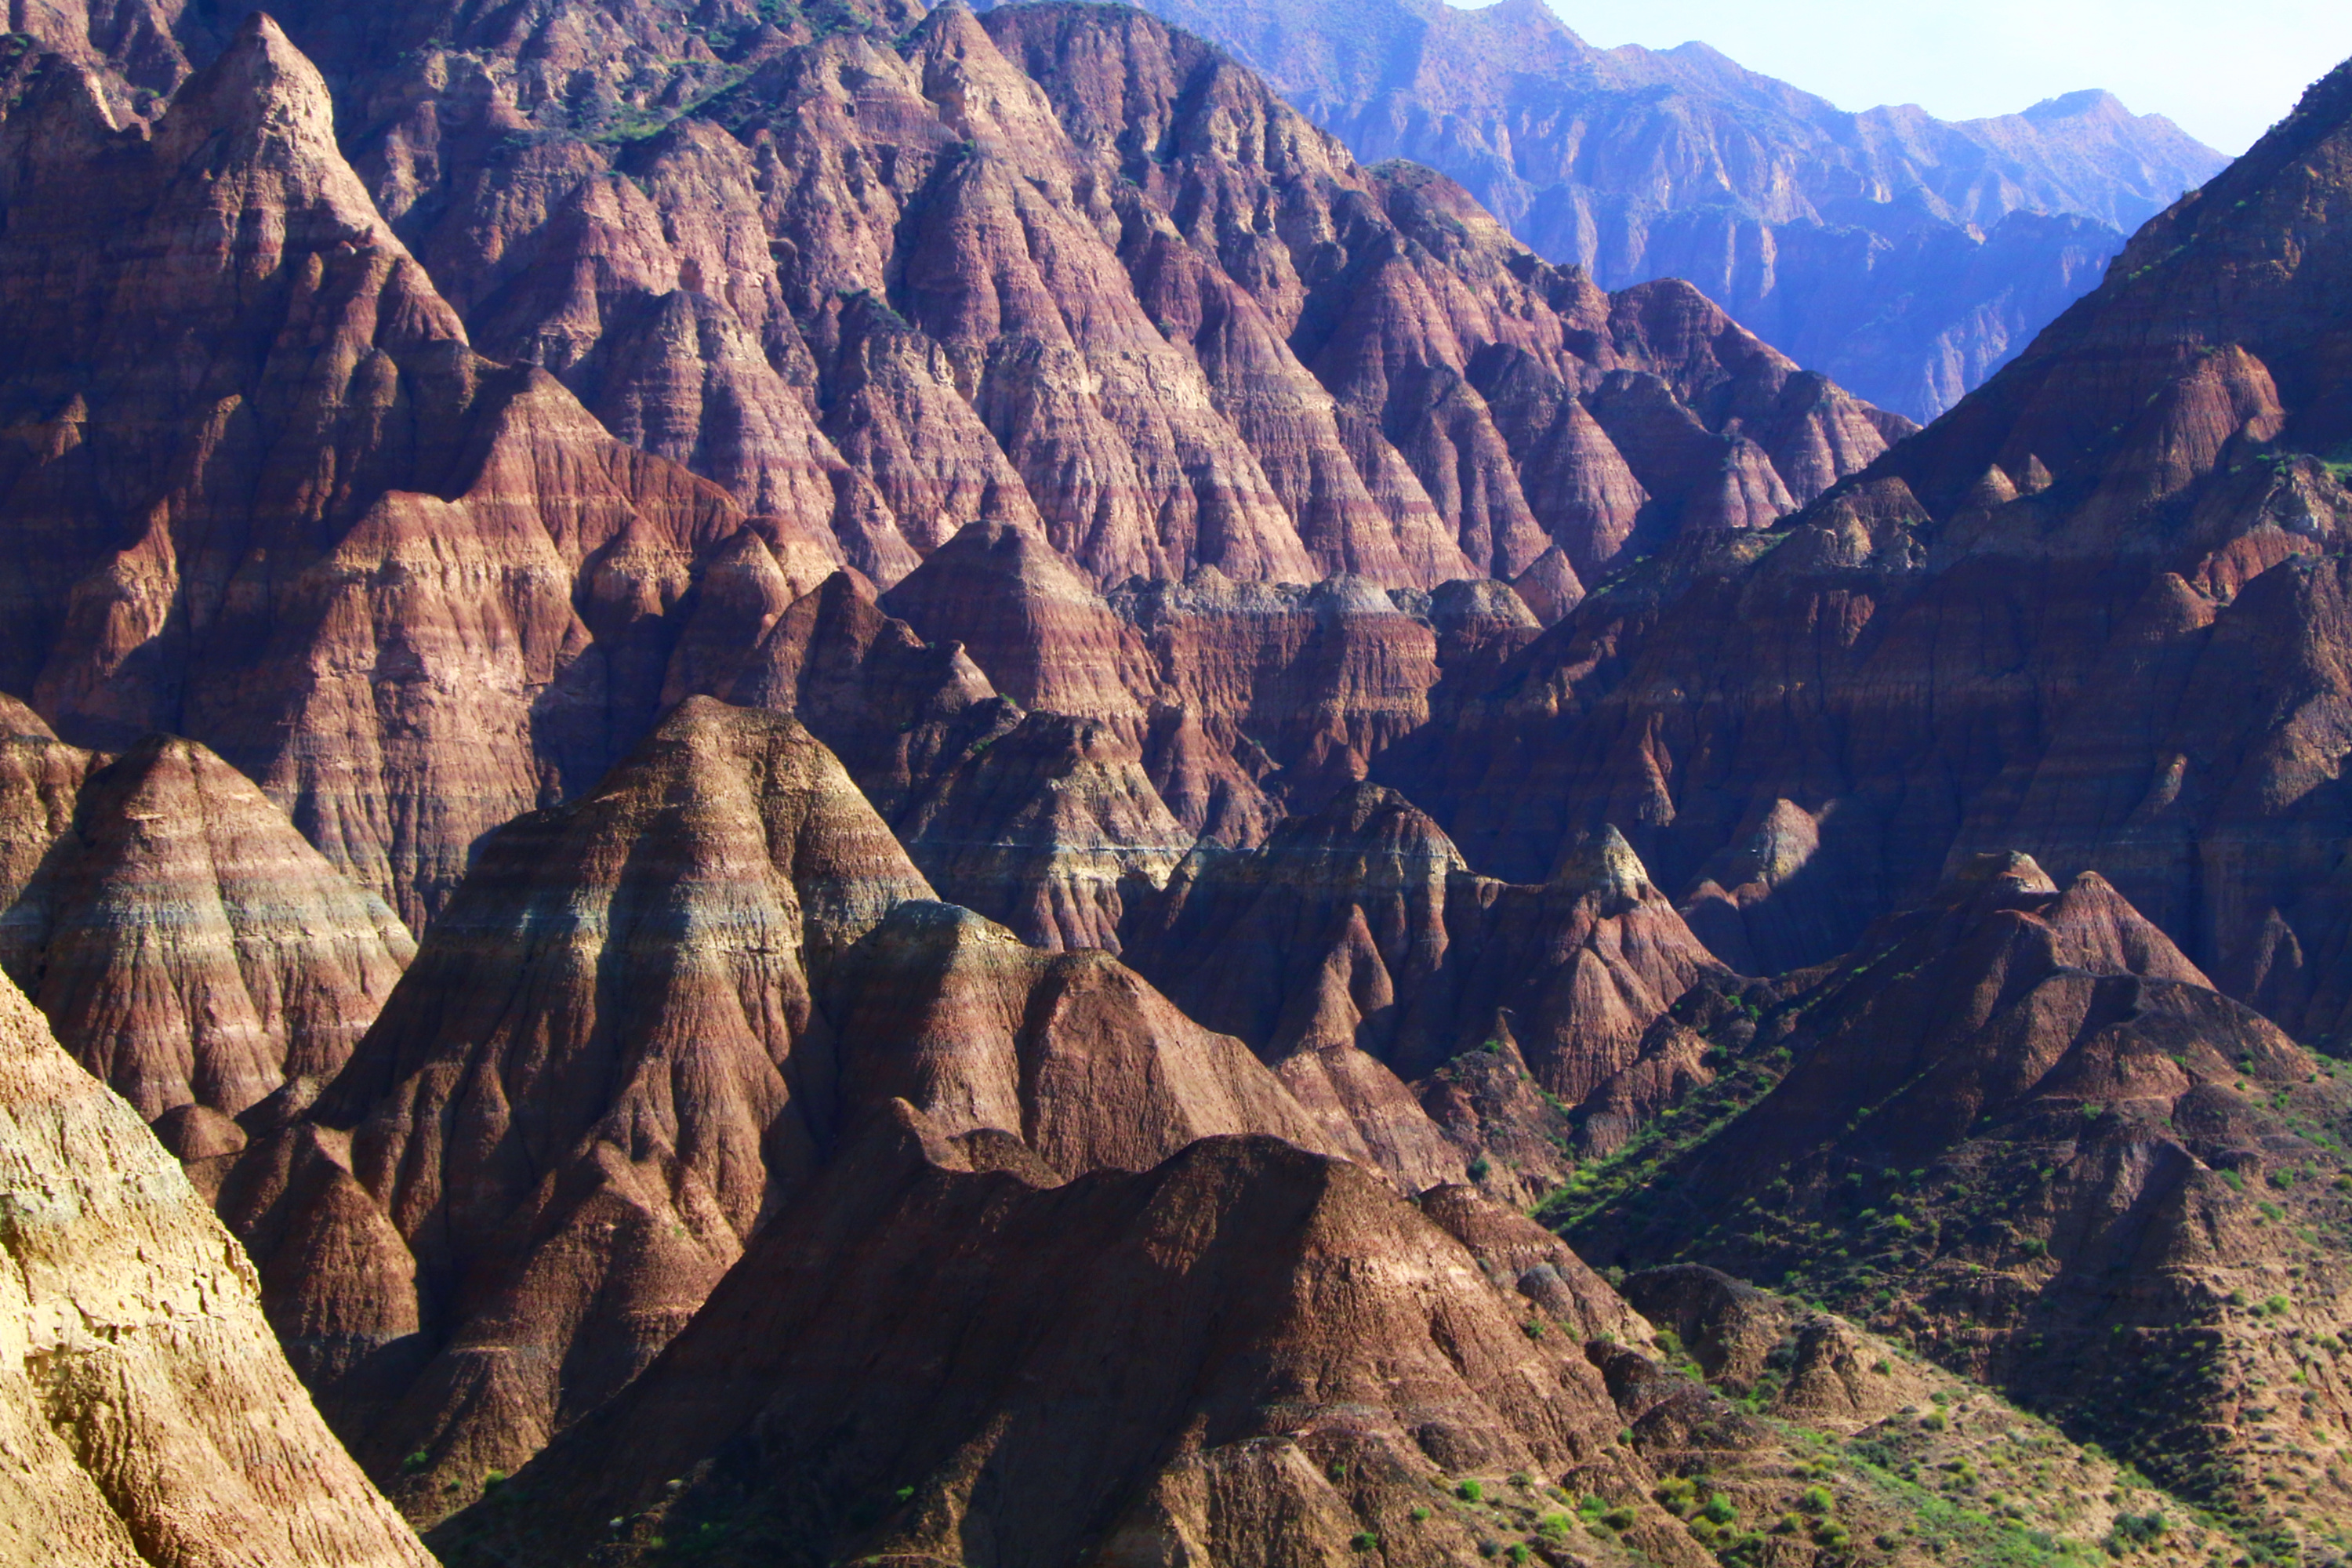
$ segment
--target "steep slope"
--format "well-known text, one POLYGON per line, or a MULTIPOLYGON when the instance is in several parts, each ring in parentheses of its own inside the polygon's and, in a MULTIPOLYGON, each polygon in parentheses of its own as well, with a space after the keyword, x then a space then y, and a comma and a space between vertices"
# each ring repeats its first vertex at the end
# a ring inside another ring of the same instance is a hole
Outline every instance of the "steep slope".
POLYGON ((315 1101, 283 1100, 224 1189, 221 1210, 258 1260, 270 1317, 336 1428, 414 1511, 445 1512, 494 1468, 511 1468, 570 1416, 625 1382, 696 1308, 772 1201, 819 1158, 835 1086, 829 1026, 813 1005, 812 973, 926 885, 830 755, 793 721, 696 700, 680 707, 626 764, 574 805, 527 816, 494 836, 349 1065, 315 1101))
MULTIPOLYGON (((1985 1379, 2271 1540, 2340 1549, 2343 1476, 2310 1456, 2340 1441, 2352 1410, 2326 1346, 2340 1332, 2347 1194, 2327 1184, 2352 1119, 2352 1100, 2332 1067, 2308 1056, 2256 1015, 2216 994, 2172 944, 2094 875, 2060 890, 2031 859, 2012 854, 1973 860, 1926 906, 1882 922, 1849 958, 1790 987, 1724 1082, 1769 1089, 1687 1149, 1647 1139, 1570 1188, 1559 1215, 1581 1248, 1612 1262, 1686 1258, 1826 1296, 1957 1370, 1985 1379)), ((1737 1095, 1696 1113, 1702 1122, 1740 1108, 1737 1095)))
POLYGON ((2130 230, 2219 171, 2226 161, 2159 116, 2134 116, 2105 92, 2076 92, 1996 120, 1944 123, 1910 106, 1847 113, 1695 44, 1666 51, 1592 48, 1535 0, 1463 10, 1429 0, 1325 1, 1154 0, 1157 14, 1234 52, 1367 162, 1408 157, 1450 174, 1520 237, 1554 261, 1581 265, 1611 289, 1664 277, 1686 278, 1777 347, 1885 406, 1925 420, 1950 406, 2092 285, 2130 230))
POLYGON ((29 56, 0 142, 0 290, 6 294, 0 478, 11 521, 0 548, 0 674, 71 742, 117 747, 158 729, 199 740, 259 783, 333 862, 419 924, 448 895, 472 838, 551 793, 585 787, 650 719, 659 694, 661 615, 684 589, 697 554, 741 525, 740 512, 713 486, 612 439, 551 379, 477 358, 454 314, 379 216, 335 145, 326 86, 268 19, 254 16, 154 124, 114 129, 90 76, 57 57, 29 56))
POLYGON ((1505 876, 1533 875, 1568 836, 1613 822, 1726 957, 1771 972, 1834 956, 1876 915, 1928 895, 1947 864, 1978 848, 2022 847, 2063 877, 2097 868, 2224 988, 2308 1037, 2333 1031, 2340 1006, 2335 729, 2342 640, 2337 558, 2352 503, 2328 458, 2352 432, 2341 394, 2352 75, 2339 71, 2212 189, 2148 227, 2105 285, 2043 333, 2031 353, 1949 415, 1773 536, 1665 555, 1580 609, 1437 728, 1388 753, 1379 769, 1439 818, 1473 864, 1505 876))
POLYGON ((268 1124, 224 1187, 221 1209, 258 1260, 269 1316, 335 1427, 415 1518, 441 1518, 635 1376, 696 1310, 751 1237, 793 1206, 847 1126, 879 1100, 908 1095, 948 1129, 1046 1171, 1149 1165, 1204 1135, 1258 1131, 1344 1152, 1242 1046, 1195 1026, 1108 955, 1042 955, 972 913, 941 905, 839 764, 794 719, 694 699, 681 705, 626 763, 580 802, 523 817, 486 841, 466 882, 343 1072, 310 1105, 288 1095, 254 1115, 268 1124))
POLYGON ((8 856, 0 876, 0 962, 41 1009, 71 1054, 147 1119, 207 1191, 246 1135, 229 1120, 291 1081, 320 1085, 339 1070, 414 952, 414 942, 386 905, 338 875, 251 783, 194 742, 152 736, 115 760, 21 733, 0 743, 8 856))
MULTIPOLYGON (((1885 1561, 1925 1564, 1945 1552, 2031 1552, 2024 1527, 1965 1514, 1860 1457, 1902 1446, 1931 1466, 1999 1431, 2041 1444, 2043 1479, 2120 1481, 2028 1423, 1971 1402, 1964 1435, 1921 1440, 1895 1408, 1939 1384, 1923 1372, 1872 1373, 1867 1356, 1895 1353, 1836 1323, 1811 1334, 1777 1426, 1751 1418, 1665 1361, 1675 1352, 1566 1248, 1519 1215, 1454 1186, 1409 1203, 1351 1167, 1262 1139, 1204 1141, 1147 1173, 1105 1173, 1056 1187, 956 1148, 903 1104, 877 1123, 820 1193, 763 1236, 701 1315, 634 1387, 433 1539, 453 1564, 609 1562, 823 1563, 844 1556, 966 1559, 986 1550, 1037 1563, 1174 1560, 1297 1565, 1355 1558, 1428 1565, 1505 1555, 1607 1564, 1850 1562, 1859 1538, 1887 1541, 1885 1561), (1804 1397, 1849 1371, 1866 1414, 1804 1397), (1817 1412, 1830 1433, 1866 1435, 1850 1447, 1801 1426, 1817 1412)), ((2118 1486, 2105 1510, 2017 1508, 2088 1546, 2116 1506, 2161 1500, 2118 1486)), ((2219 1542, 2191 1527, 2176 1542, 2197 1552, 2219 1542)))
POLYGON ((1203 858, 1171 889, 1134 961, 1197 1016, 1276 1057, 1334 1045, 1355 1045, 1414 1078, 1488 1040, 1511 1039, 1545 1089, 1574 1103, 1627 1062, 1648 1026, 1698 979, 1721 973, 1620 838, 1612 834, 1570 855, 1543 884, 1508 885, 1474 875, 1437 826, 1391 790, 1361 784, 1311 817, 1288 822, 1259 854, 1203 858))
MULTIPOLYGON (((1385 371, 1321 355, 1328 327, 1299 320, 1297 286, 1235 258, 1125 143, 1171 134, 1193 145, 1180 161, 1244 201, 1262 155, 1213 127, 1237 114, 1271 129, 1285 203, 1319 215, 1275 243, 1302 248, 1278 270, 1352 293, 1365 270, 1432 237, 1365 174, 1247 75, 1143 18, 1094 9, 1056 18, 1056 38, 983 33, 960 5, 929 18, 855 7, 759 25, 733 4, 678 16, 648 6, 550 7, 508 28, 454 15, 365 23, 316 0, 287 20, 347 103, 346 140, 373 194, 491 355, 549 369, 622 437, 720 480, 751 508, 829 521, 849 561, 886 586, 975 515, 1038 527, 1104 586, 1213 566, 1236 580, 1307 581, 1338 570, 1420 587, 1483 570, 1516 577, 1556 538, 1582 538, 1595 497, 1631 498, 1606 441, 1573 428, 1540 442, 1550 468, 1590 461, 1601 477, 1530 495, 1491 468, 1529 461, 1461 384, 1478 348, 1499 338, 1557 359, 1549 307, 1505 269, 1517 247, 1489 228, 1465 279, 1458 242, 1400 258, 1442 298, 1454 341, 1399 342, 1385 371), (1105 65, 1148 90, 1096 94, 1105 65), (1343 248, 1315 256, 1316 229, 1343 248)), ((1602 346, 1591 369, 1666 370, 1602 346)), ((1853 426, 1851 401, 1835 393, 1826 416, 1853 426)), ((1463 234, 1452 210, 1432 220, 1445 240, 1463 234)), ((1801 500, 1820 487, 1791 472, 1784 488, 1801 500)), ((1702 456, 1758 466, 1730 443, 1702 456)), ((1729 437, 1719 409, 1699 416, 1707 431, 1729 437)))
MULTIPOLYGON (((1229 59, 1135 13, 1093 10, 1008 17, 836 16, 548 5, 509 26, 441 9, 376 19, 324 0, 290 8, 289 26, 328 63, 323 79, 269 19, 205 9, 167 18, 192 74, 168 102, 132 92, 97 19, 59 12, 37 31, 71 57, 18 47, 0 163, 0 288, 14 303, 0 395, 0 476, 12 521, 0 548, 0 677, 73 743, 119 748, 157 729, 193 737, 258 782, 324 854, 420 930, 452 893, 475 838, 520 812, 587 789, 682 695, 730 690, 747 644, 836 567, 888 589, 977 518, 1045 542, 1097 587, 1196 578, 1307 583, 1335 573, 1414 591, 1493 573, 1552 617, 1626 554, 1692 531, 1761 526, 1872 459, 1903 426, 1766 349, 1686 288, 1611 297, 1536 261, 1448 184, 1417 170, 1362 171, 1229 59), (1278 206, 1299 216, 1270 233, 1219 216, 1278 206)), ((1120 878, 1161 876, 1167 821, 1250 842, 1273 820, 1242 726, 1292 699, 1223 690, 1121 735, 1110 790, 1139 804, 1101 830, 1120 878)), ((1403 665, 1354 694, 1344 646, 1281 721, 1317 801, 1417 714, 1420 635, 1396 620, 1403 665)), ((991 910, 1047 941, 1105 942, 1122 913, 1050 864, 1065 823, 988 788, 938 831, 970 841, 1000 820, 1049 866, 1004 875, 991 910)), ((1103 716, 1025 685, 1009 645, 981 662, 1007 696, 1065 719, 1103 716)), ((1042 777, 1092 766, 1088 747, 1038 734, 1042 777)), ((1280 655, 1251 665, 1279 686, 1298 674, 1280 655)))
POLYGON ((37 1013, 10 981, 0 976, 0 1189, 9 1221, 0 1238, 0 1552, 15 1562, 111 1568, 169 1563, 196 1568, 293 1568, 297 1564, 429 1568, 432 1559, 330 1435, 268 1333, 249 1263, 131 1110, 63 1054, 37 1013))
MULTIPOLYGON (((1612 560, 1629 531, 1756 526, 1814 494, 1909 425, 1875 411, 1766 348, 1686 287, 1660 285, 1615 299, 1529 256, 1453 183, 1406 164, 1361 171, 1231 58, 1137 12, 1047 5, 992 12, 989 32, 1046 90, 1076 145, 1151 196, 1174 234, 1129 227, 1121 248, 1164 330, 1262 395, 1265 373, 1234 360, 1240 322, 1171 292, 1211 258, 1249 295, 1336 402, 1336 423, 1370 495, 1404 527, 1427 504, 1474 566, 1516 579, 1557 547, 1580 573, 1612 560), (1286 213, 1269 232, 1251 214, 1286 213)), ((1350 553, 1321 563, 1395 585, 1394 573, 1350 553)))

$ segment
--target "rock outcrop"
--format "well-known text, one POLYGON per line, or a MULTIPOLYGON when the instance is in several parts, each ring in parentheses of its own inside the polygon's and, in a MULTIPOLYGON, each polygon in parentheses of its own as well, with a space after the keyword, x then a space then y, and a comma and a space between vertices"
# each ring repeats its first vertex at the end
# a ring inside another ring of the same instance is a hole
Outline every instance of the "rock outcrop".
POLYGON ((779 1194, 815 1166, 831 1134, 835 1035, 814 1004, 812 975, 901 903, 930 890, 832 756, 793 721, 696 700, 683 705, 625 766, 579 803, 523 817, 495 835, 345 1070, 310 1103, 290 1097, 261 1112, 268 1121, 224 1188, 221 1210, 258 1260, 269 1314, 331 1421, 412 1512, 432 1517, 471 1497, 488 1471, 513 1468, 562 1423, 625 1384, 690 1316, 779 1194))
POLYGON ((1 588, 0 683, 23 693, 67 741, 115 748, 158 730, 199 740, 259 784, 333 863, 420 924, 455 887, 472 839, 552 793, 584 789, 649 721, 659 699, 662 614, 684 590, 697 555, 740 526, 742 513, 714 486, 613 439, 552 380, 475 356, 455 313, 383 221, 337 147, 327 86, 271 21, 253 16, 154 123, 116 128, 92 76, 56 56, 32 60, 0 136, 0 289, 6 291, 0 479, 11 521, 1 588))
POLYGON ((329 1433, 269 1333, 250 1264, 131 1108, 69 1059, 14 983, 0 977, 0 1199, 7 1216, 0 1251, 0 1552, 14 1562, 102 1568, 167 1563, 199 1568, 430 1568, 433 1560, 329 1433))
POLYGON ((0 748, 8 850, 0 877, 0 960, 77 1059, 133 1105, 207 1191, 246 1137, 232 1119, 291 1082, 314 1089, 341 1068, 415 951, 413 941, 385 903, 340 876, 253 784, 194 742, 153 736, 112 759, 24 732, 35 722, 20 719, 0 748))
MULTIPOLYGON (((130 58, 92 17, 48 17, 11 58, 0 289, 12 303, 0 405, 12 544, 0 559, 0 676, 69 742, 117 749, 154 730, 190 735, 257 780, 329 858, 421 930, 453 892, 473 841, 515 815, 587 790, 683 695, 732 691, 751 645, 834 569, 853 568, 932 642, 962 641, 1004 697, 1066 718, 1112 718, 1185 828, 1254 842, 1276 816, 1241 730, 1296 694, 1187 693, 1137 658, 1130 629, 1112 667, 1038 644, 1047 622, 946 611, 919 565, 984 522, 950 579, 1003 570, 1050 604, 1129 582, 1352 583, 1312 616, 1337 626, 1252 671, 1318 689, 1281 721, 1316 799, 1421 714, 1426 641, 1378 592, 1507 578, 1552 618, 1628 553, 1687 531, 1766 523, 1873 458, 1904 425, 1804 374, 1679 286, 1614 299, 1519 248, 1454 185, 1415 170, 1364 171, 1229 59, 1137 14, 1107 12, 767 15, 772 6, 551 8, 507 29, 446 9, 381 20, 303 3, 276 24, 173 12, 169 103, 133 89, 130 58), (1227 218, 1279 207, 1298 216, 1265 231, 1227 218)), ((998 912, 1045 941, 1107 942, 1123 909, 1031 921, 1040 887, 1095 875, 997 868, 998 912)), ((1157 841, 1122 860, 1120 877, 1159 878, 1157 841)), ((1102 834, 1161 833, 1144 809, 1102 834)))
MULTIPOLYGON (((772 1229, 698 1323, 623 1401, 591 1418, 501 1492, 436 1537, 455 1563, 489 1562, 523 1531, 562 1531, 536 1551, 603 1549, 636 1562, 656 1539, 709 1539, 751 1550, 940 1553, 982 1531, 1030 1562, 1064 1563, 1175 1541, 1221 1560, 1293 1561, 1371 1533, 1408 1562, 1437 1562, 1475 1552, 1485 1521, 1447 1500, 1456 1478, 1528 1472, 1639 1495, 1638 1462, 1612 1444, 1619 1415, 1581 1343, 1600 1327, 1552 1314, 1484 1276, 1463 1244, 1361 1170, 1260 1139, 1204 1142, 1154 1171, 1041 1189, 1013 1172, 980 1173, 903 1107, 889 1132, 915 1149, 870 1148, 827 1194, 772 1229), (894 1287, 912 1268, 927 1281, 919 1293, 894 1287), (1141 1333, 1157 1348, 1139 1359, 1125 1350, 1141 1333)), ((1650 1504, 1639 1537, 1692 1563, 1700 1560, 1650 1504)))
MULTIPOLYGON (((1804 1323, 1779 1428, 1750 1418, 1675 1364, 1680 1353, 1560 1243, 1521 1216, 1457 1185, 1407 1202, 1357 1168, 1264 1139, 1210 1139, 1145 1173, 1105 1173, 1061 1185, 979 1143, 957 1143, 903 1102, 881 1113, 817 1194, 764 1234, 695 1322, 630 1390, 432 1539, 451 1563, 656 1560, 681 1546, 727 1561, 954 1555, 983 1538, 1030 1562, 1060 1564, 1184 1552, 1213 1561, 1302 1564, 1366 1553, 1419 1565, 1569 1548, 1592 1563, 1706 1564, 1726 1552, 1808 1564, 1843 1561, 1857 1538, 1893 1540, 1892 1562, 2023 1550, 2034 1526, 2085 1546, 2163 1499, 1946 1375, 1872 1360, 1903 1353, 1827 1317, 1804 1323), (2052 1481, 2000 1521, 1967 1514, 1841 1456, 1874 1452, 1915 1475, 1966 1461, 1990 1436, 2021 1456, 1979 1455, 1996 1478, 2052 1481), (1939 1438, 1896 1407, 1904 1392, 1957 1402, 1958 1431, 1939 1438), (2061 1487, 2104 1489, 2105 1507, 2059 1502, 2061 1487)), ((2217 1538, 2183 1521, 2171 1543, 2201 1552, 2217 1538)))
POLYGON ((1393 791, 1368 784, 1348 791, 1319 814, 1286 824, 1260 853, 1202 857, 1155 911, 1157 924, 1134 947, 1135 962, 1196 1015, 1275 1057, 1334 1045, 1352 1045, 1417 1078, 1465 1051, 1510 1039, 1544 1089, 1573 1104, 1629 1061, 1647 1027, 1698 979, 1725 973, 1699 944, 1620 837, 1612 834, 1567 856, 1544 884, 1507 885, 1471 873, 1443 830, 1393 791))

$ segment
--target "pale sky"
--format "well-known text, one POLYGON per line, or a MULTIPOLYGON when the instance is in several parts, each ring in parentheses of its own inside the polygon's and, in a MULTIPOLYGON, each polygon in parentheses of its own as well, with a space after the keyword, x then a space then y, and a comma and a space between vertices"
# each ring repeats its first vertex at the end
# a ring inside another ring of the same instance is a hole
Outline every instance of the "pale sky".
POLYGON ((2105 87, 2137 112, 2161 112, 2217 150, 2235 155, 2291 109, 2303 89, 2352 53, 2352 0, 1549 0, 1569 24, 1591 44, 1665 47, 1697 38, 1752 69, 1780 78, 1853 111, 1884 103, 1915 102, 1943 119, 1967 119, 2009 112, 2079 88, 2105 87))

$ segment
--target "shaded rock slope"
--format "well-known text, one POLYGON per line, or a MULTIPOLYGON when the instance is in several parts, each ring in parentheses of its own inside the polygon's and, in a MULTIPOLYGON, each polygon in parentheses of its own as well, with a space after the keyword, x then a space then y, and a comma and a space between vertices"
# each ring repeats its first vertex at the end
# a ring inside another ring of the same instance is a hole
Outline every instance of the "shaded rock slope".
POLYGON ((7 289, 0 486, 8 497, 0 675, 69 741, 115 748, 157 730, 191 736, 257 781, 333 862, 418 923, 448 895, 472 838, 556 790, 585 788, 610 763, 614 735, 650 720, 660 678, 639 633, 680 590, 696 552, 741 525, 741 511, 718 488, 607 437, 571 395, 543 374, 490 364, 467 349, 463 327, 341 157, 325 84, 272 22, 257 15, 155 121, 117 129, 90 75, 56 56, 23 55, 0 142, 0 287, 7 289))
POLYGON ((1611 289, 1668 277, 1689 279, 1776 346, 1885 406, 1927 420, 1958 402, 2096 280, 2134 228, 2220 171, 2227 161, 2158 115, 2135 116, 2105 91, 2078 91, 2001 118, 1947 123, 1907 105, 1852 113, 1738 65, 1698 42, 1664 51, 1590 47, 1538 0, 1463 10, 1430 0, 1153 1, 1155 13, 1232 50, 1367 162, 1409 157, 1454 177, 1522 239, 1556 262, 1580 265, 1611 289))
MULTIPOLYGON (((569 1561, 766 1563, 963 1558, 992 1550, 1039 1563, 1184 1560, 1295 1565, 1360 1558, 1433 1565, 1505 1554, 1595 1563, 1849 1561, 1861 1541, 1887 1541, 1886 1562, 2031 1549, 2023 1524, 1966 1516, 1862 1454, 1930 1475, 1990 1438, 2033 1442, 2049 1493, 2106 1485, 2031 1518, 2087 1547, 2119 1510, 2163 1503, 2032 1424, 1970 1400, 1965 1434, 1939 1439, 1917 1429, 1918 1409, 1958 1386, 1834 1320, 1806 1321, 1789 1359, 1790 1394, 1736 1407, 1553 1237, 1459 1186, 1406 1200, 1358 1169, 1264 1139, 1210 1139, 1146 1173, 1102 1173, 1058 1186, 957 1150, 903 1102, 878 1116, 814 1200, 765 1232, 698 1318, 622 1398, 582 1422, 498 1492, 435 1532, 435 1545, 457 1565, 569 1561)), ((2177 1543, 2201 1552, 2214 1537, 2185 1526, 2177 1543)))
POLYGON ((47 737, 27 712, 0 743, 0 805, 6 845, 0 883, 0 963, 38 1005, 72 1055, 145 1116, 207 1191, 246 1137, 232 1119, 291 1082, 316 1088, 340 1069, 414 952, 414 942, 388 907, 337 873, 249 780, 194 742, 151 736, 117 759, 84 752, 47 737))
MULTIPOLYGON (((1272 822, 1263 775, 1344 784, 1419 710, 1434 673, 1413 630, 1358 722, 1328 622, 1454 581, 1507 579, 1549 620, 1623 559, 1692 531, 1763 527, 1863 468, 1908 427, 1768 348, 1685 285, 1607 294, 1515 243, 1452 183, 1417 168, 1361 169, 1230 58, 1139 14, 1092 7, 976 18, 967 10, 550 5, 518 13, 310 1, 267 16, 233 4, 121 14, 45 8, 8 51, 0 273, 7 310, 0 473, 12 521, 0 558, 0 677, 69 742, 117 750, 158 729, 196 739, 256 780, 331 861, 421 930, 453 893, 473 841, 518 813, 582 794, 688 691, 727 695, 751 640, 837 568, 891 591, 976 521, 1035 536, 1094 590, 1204 584, 1187 616, 1155 600, 1139 636, 1226 642, 1232 687, 1173 654, 1150 680, 1118 678, 1146 721, 1113 736, 1041 726, 908 836, 1025 935, 1107 945, 1124 912, 1088 884, 1160 879, 1180 828, 1249 840, 1272 822), (1038 792, 1072 771, 1109 772, 1135 803, 1098 826, 1116 870, 1036 863, 1070 827, 1038 792), (957 845, 994 835, 1033 847, 1030 864, 956 868, 957 845), (1328 604, 1224 592, 1342 578, 1370 585, 1328 604)), ((910 600, 901 618, 966 644, 980 671, 1032 715, 1113 721, 1087 694, 1033 683, 1021 626, 937 631, 910 600)))
POLYGON ((249 1263, 130 1107, 68 1058, 13 982, 0 976, 0 1552, 12 1562, 95 1568, 170 1563, 197 1568, 428 1567, 434 1561, 331 1436, 269 1333, 249 1263))
POLYGON ((1553 1214, 1587 1256, 1621 1264, 1686 1259, 1821 1296, 1953 1368, 1997 1385, 2243 1525, 2291 1560, 2323 1562, 2344 1551, 2345 1472, 2331 1458, 2352 1427, 2352 1399, 2336 1367, 2351 1212, 2342 1169, 2352 1122, 2352 1088, 2253 1012, 2215 993, 2176 947, 2094 874, 2060 889, 2030 858, 2011 854, 1972 860, 1927 904, 1878 924, 1848 958, 1781 985, 1746 1039, 1721 1041, 1729 1070, 1672 1117, 1570 1184, 1553 1214))

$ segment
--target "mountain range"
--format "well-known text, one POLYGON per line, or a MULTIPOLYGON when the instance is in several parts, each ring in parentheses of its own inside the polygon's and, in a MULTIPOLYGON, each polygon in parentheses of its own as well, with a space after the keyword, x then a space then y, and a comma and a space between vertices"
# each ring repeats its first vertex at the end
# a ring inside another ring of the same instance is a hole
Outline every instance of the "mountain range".
POLYGON ((2109 93, 2086 89, 1998 118, 1952 123, 1906 105, 1850 113, 1693 42, 1666 51, 1589 46, 1542 0, 1509 0, 1465 10, 1434 0, 1152 0, 1155 15, 1229 48, 1368 163, 1407 158, 1450 174, 1532 248, 1613 289, 1668 276, 1690 280, 1776 347, 1885 407, 1924 422, 1949 408, 2097 281, 2131 231, 2219 172, 2227 161, 2159 115, 2134 115, 2109 93))
POLYGON ((184 4, 31 15, 0 69, 0 1534, 14 1560, 78 1563, 2343 1563, 2352 1173, 2342 785, 2352 488, 2352 65, 2335 71, 2251 153, 2145 225, 2095 288, 1925 430, 1795 363, 1685 282, 1618 289, 1538 256, 1441 172, 1356 159, 1232 54, 1129 7, 592 4, 184 4))

